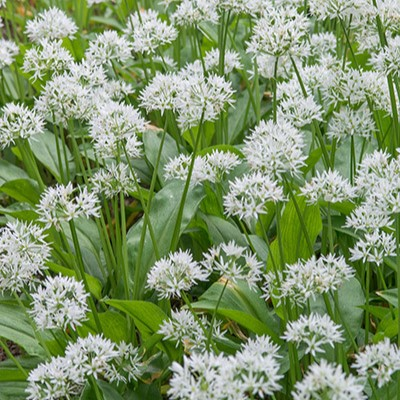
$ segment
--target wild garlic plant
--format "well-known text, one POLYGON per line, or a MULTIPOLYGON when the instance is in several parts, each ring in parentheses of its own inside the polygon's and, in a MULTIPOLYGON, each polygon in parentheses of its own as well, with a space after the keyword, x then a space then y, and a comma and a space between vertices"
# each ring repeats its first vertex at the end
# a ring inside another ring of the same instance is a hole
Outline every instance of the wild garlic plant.
POLYGON ((0 397, 7 399, 190 399, 198 400, 273 399, 400 399, 400 81, 400 0, 34 0, 0 0, 0 397))

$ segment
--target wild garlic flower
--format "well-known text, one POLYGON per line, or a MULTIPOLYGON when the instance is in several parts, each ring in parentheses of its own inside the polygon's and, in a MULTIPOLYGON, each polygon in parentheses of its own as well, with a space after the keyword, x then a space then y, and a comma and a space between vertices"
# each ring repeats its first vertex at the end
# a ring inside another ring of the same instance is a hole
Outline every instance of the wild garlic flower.
POLYGON ((67 37, 71 39, 73 38, 78 29, 78 28, 74 21, 70 18, 61 10, 55 7, 53 7, 43 11, 36 16, 34 20, 30 20, 27 22, 25 31, 31 41, 38 43, 43 39, 62 39, 67 37))
POLYGON ((367 345, 363 351, 355 355, 355 363, 351 366, 356 369, 359 375, 365 380, 369 377, 376 381, 379 388, 389 383, 392 379, 393 374, 400 370, 400 352, 396 344, 391 344, 390 339, 386 337, 384 340, 375 344, 367 345))
POLYGON ((251 168, 255 170, 261 170, 266 174, 280 178, 285 174, 296 176, 301 176, 301 169, 305 164, 306 157, 303 153, 305 146, 303 135, 301 131, 285 120, 278 120, 277 122, 269 121, 262 121, 256 126, 251 134, 245 141, 243 152, 251 168))
POLYGON ((369 232, 377 230, 381 228, 387 227, 391 227, 394 221, 382 210, 375 206, 371 206, 367 203, 364 203, 354 209, 352 213, 346 217, 346 223, 344 226, 357 230, 361 230, 369 232))
POLYGON ((256 289, 257 285, 261 278, 261 273, 264 266, 263 262, 260 262, 255 255, 250 253, 245 247, 238 246, 233 240, 228 243, 222 243, 211 248, 208 252, 203 254, 204 259, 201 264, 211 273, 215 272, 219 274, 222 279, 231 281, 235 285, 239 279, 246 281, 251 289, 256 289))
POLYGON ((346 264, 344 257, 336 257, 332 254, 324 255, 317 259, 314 254, 308 261, 300 261, 294 264, 286 265, 280 287, 279 289, 279 298, 289 298, 293 304, 301 305, 305 304, 309 298, 315 299, 318 294, 320 294, 338 290, 344 282, 354 276, 354 270, 346 264))
POLYGON ((337 171, 328 170, 321 173, 317 170, 316 176, 311 179, 311 181, 306 183, 305 186, 300 189, 302 195, 306 197, 308 204, 317 204, 319 200, 331 203, 336 203, 350 200, 355 197, 355 190, 345 178, 341 177, 337 171))
POLYGON ((224 206, 226 214, 230 216, 237 216, 241 219, 248 221, 253 218, 257 219, 260 214, 267 214, 266 204, 270 202, 276 203, 280 201, 286 201, 282 187, 268 175, 259 172, 255 172, 245 175, 230 182, 229 191, 224 197, 224 206))
POLYGON ((147 287, 157 291, 159 299, 177 297, 181 297, 181 291, 189 291, 194 284, 198 281, 206 281, 210 272, 204 269, 200 264, 193 260, 193 258, 190 252, 179 250, 179 251, 172 253, 156 262, 149 272, 147 280, 147 287))
POLYGON ((354 261, 361 260, 364 262, 371 262, 381 266, 383 262, 384 257, 396 256, 396 237, 392 234, 377 229, 373 231, 365 233, 363 238, 358 240, 353 248, 350 249, 351 256, 349 260, 354 261))
POLYGON ((7 66, 11 65, 15 60, 15 58, 19 53, 19 48, 16 44, 15 42, 1 38, 0 39, 0 68, 1 70, 7 66))
POLYGON ((158 47, 171 43, 178 37, 178 32, 175 27, 168 24, 160 19, 158 14, 155 10, 149 9, 140 11, 140 16, 136 14, 132 14, 128 17, 127 26, 124 31, 126 38, 132 42, 132 47, 134 52, 143 53, 155 53, 158 47))
POLYGON ((392 38, 389 38, 387 46, 386 46, 378 52, 371 55, 370 63, 374 69, 378 72, 385 74, 383 75, 393 74, 397 75, 400 68, 400 37, 396 36, 392 38))
POLYGON ((87 304, 87 297, 90 295, 85 291, 83 283, 78 281, 71 277, 60 276, 48 277, 32 296, 32 308, 29 312, 39 329, 43 330, 48 329, 66 329, 70 327, 75 330, 77 326, 81 326, 81 322, 87 319, 86 314, 89 310, 87 304))
POLYGON ((74 188, 71 182, 65 186, 60 184, 54 187, 48 187, 43 193, 36 211, 40 216, 39 221, 45 223, 47 228, 54 226, 57 230, 61 230, 63 222, 68 222, 74 219, 82 217, 88 218, 100 216, 100 203, 95 193, 89 193, 87 187, 80 187, 74 188))
POLYGON ((217 0, 182 0, 178 5, 176 9, 171 16, 171 19, 174 24, 178 26, 191 26, 200 24, 202 22, 207 22, 215 24, 218 23, 219 17, 217 10, 217 0))
POLYGON ((0 293, 7 292, 19 293, 26 285, 32 289, 46 268, 46 262, 50 259, 51 246, 45 241, 46 237, 43 229, 33 224, 18 221, 14 223, 10 222, 4 227, 0 229, 0 293))
MULTIPOLYGON (((186 353, 202 352, 206 350, 207 347, 208 335, 205 334, 211 329, 209 320, 204 316, 200 316, 201 326, 198 320, 194 318, 193 314, 187 310, 171 311, 171 318, 167 320, 164 320, 160 326, 158 333, 164 336, 164 340, 171 340, 175 342, 177 347, 182 344, 186 353)), ((213 326, 212 338, 222 338, 223 334, 221 331, 220 323, 216 322, 213 326)))
POLYGON ((295 388, 292 394, 294 400, 315 399, 328 398, 332 400, 362 400, 367 398, 363 393, 364 386, 352 375, 346 375, 343 371, 340 365, 328 363, 325 359, 322 359, 320 364, 314 363, 310 367, 302 381, 296 383, 295 388))
POLYGON ((368 3, 358 0, 310 0, 309 5, 311 13, 320 20, 339 18, 344 19, 351 16, 352 14, 356 14, 358 9, 366 5, 368 3))
POLYGON ((12 103, 7 103, 2 109, 2 114, 0 117, 0 149, 3 149, 16 143, 14 142, 19 139, 29 139, 41 134, 44 132, 44 119, 36 112, 27 108, 26 106, 12 103))
POLYGON ((310 353, 314 358, 317 353, 326 353, 323 346, 328 345, 334 347, 334 343, 339 343, 344 341, 343 332, 340 325, 335 324, 328 315, 320 315, 312 312, 310 315, 301 315, 299 319, 288 323, 284 335, 281 337, 287 341, 296 343, 298 347, 302 343, 306 344, 305 354, 310 353))
POLYGON ((310 37, 310 44, 311 56, 318 57, 329 54, 336 55, 336 35, 331 32, 321 32, 323 33, 312 34, 310 37))
POLYGON ((29 400, 43 400, 65 398, 70 398, 81 395, 90 377, 97 379, 103 378, 111 382, 115 381, 125 383, 137 380, 143 370, 143 366, 138 350, 131 345, 122 342, 118 345, 100 335, 89 334, 86 338, 79 337, 75 343, 69 343, 64 356, 53 357, 50 361, 40 364, 34 369, 30 371, 26 392, 29 400))
POLYGON ((95 193, 102 194, 107 198, 112 198, 120 193, 127 195, 131 192, 133 192, 137 189, 136 182, 139 182, 139 178, 133 175, 132 171, 126 164, 113 162, 105 168, 96 171, 90 179, 92 189, 95 193))
MULTIPOLYGON (((234 70, 234 69, 238 70, 242 70, 242 65, 240 59, 240 54, 235 51, 231 50, 226 50, 224 56, 224 74, 228 74, 234 70)), ((205 53, 204 60, 206 70, 218 70, 219 66, 220 52, 218 48, 215 48, 205 53)))
POLYGON ((111 64, 113 60, 124 63, 132 57, 132 45, 126 38, 119 36, 116 31, 109 30, 97 35, 95 40, 89 42, 89 47, 86 52, 85 56, 89 63, 102 64, 111 64))
POLYGON ((61 40, 53 41, 46 39, 41 39, 38 46, 37 46, 27 50, 24 56, 24 60, 23 69, 25 73, 33 73, 32 80, 42 79, 47 73, 61 73, 68 69, 72 63, 73 59, 69 51, 63 47, 61 40))
POLYGON ((97 154, 106 158, 112 158, 120 156, 125 156, 125 149, 129 157, 136 158, 141 156, 141 144, 137 135, 145 131, 146 122, 137 110, 131 106, 114 102, 107 102, 99 107, 89 122, 89 133, 94 142, 94 148, 97 154))
POLYGON ((349 107, 342 107, 338 112, 334 112, 332 117, 329 122, 328 126, 327 135, 330 138, 342 139, 351 136, 359 136, 367 139, 371 137, 376 129, 373 117, 366 104, 358 109, 353 109, 349 107))

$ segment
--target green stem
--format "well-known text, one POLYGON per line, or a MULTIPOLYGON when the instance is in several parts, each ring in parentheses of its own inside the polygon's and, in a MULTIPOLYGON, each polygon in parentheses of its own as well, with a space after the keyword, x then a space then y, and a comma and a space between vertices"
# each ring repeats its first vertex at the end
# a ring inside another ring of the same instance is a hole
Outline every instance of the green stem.
POLYGON ((0 337, 0 347, 4 348, 3 349, 3 350, 9 359, 13 361, 17 368, 21 371, 25 378, 27 378, 29 375, 25 369, 21 364, 14 356, 10 351, 7 345, 3 341, 0 337))

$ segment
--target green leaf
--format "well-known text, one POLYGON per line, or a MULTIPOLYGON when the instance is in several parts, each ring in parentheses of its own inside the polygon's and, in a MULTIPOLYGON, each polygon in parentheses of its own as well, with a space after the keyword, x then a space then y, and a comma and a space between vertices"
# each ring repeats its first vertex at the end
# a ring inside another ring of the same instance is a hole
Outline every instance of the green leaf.
MULTIPOLYGON (((0 362, 0 382, 21 381, 25 381, 26 379, 24 374, 17 368, 15 364, 12 360, 7 359, 0 362)), ((18 360, 23 367, 28 371, 37 367, 37 366, 42 360, 36 357, 18 357, 18 360)))
POLYGON ((0 400, 25 400, 27 396, 27 394, 25 390, 27 386, 27 382, 26 381, 24 382, 0 382, 0 400))
POLYGON ((21 179, 29 179, 29 175, 22 169, 5 160, 0 160, 0 185, 2 185, 7 182, 10 181, 21 179))
POLYGON ((25 202, 34 205, 38 203, 40 199, 40 192, 39 188, 37 184, 34 180, 30 179, 18 179, 4 183, 0 188, 0 192, 5 193, 16 200, 20 202, 25 202))
MULTIPOLYGON (((178 211, 183 190, 184 183, 179 181, 175 181, 170 183, 154 196, 152 203, 150 214, 150 218, 158 248, 160 257, 167 256, 171 245, 172 237, 177 218, 178 211)), ((156 260, 154 252, 153 245, 148 229, 147 228, 144 244, 140 268, 139 282, 135 284, 139 285, 139 297, 143 298, 148 271, 154 264, 156 260)), ((197 186, 194 188, 189 189, 186 200, 182 217, 181 230, 181 235, 194 216, 199 205, 204 197, 203 187, 197 186)), ((133 276, 136 265, 137 254, 140 243, 141 232, 143 228, 143 218, 130 229, 127 235, 128 257, 130 270, 133 276)))
POLYGON ((397 308, 398 307, 398 303, 397 288, 395 289, 390 289, 376 292, 377 295, 381 297, 387 301, 392 305, 397 308))
POLYGON ((240 231, 236 226, 227 221, 222 218, 212 215, 208 215, 201 213, 201 217, 207 225, 209 235, 212 243, 216 245, 229 242, 230 240, 234 240, 237 244, 243 246, 247 244, 240 231))
POLYGON ((30 204, 24 202, 20 202, 18 203, 14 203, 9 206, 6 208, 0 207, 0 213, 25 221, 33 221, 37 219, 38 215, 34 209, 30 204))
MULTIPOLYGON (((57 155, 57 149, 56 138, 54 134, 48 131, 46 131, 40 135, 36 135, 34 139, 30 140, 30 144, 32 151, 35 156, 51 173, 57 180, 59 182, 61 182, 61 173, 59 161, 57 155)), ((61 165, 64 172, 68 168, 70 172, 71 180, 74 176, 75 172, 75 166, 72 155, 69 149, 59 140, 60 151, 61 155, 61 165), (67 159, 67 166, 65 166, 64 151, 65 151, 67 159)))

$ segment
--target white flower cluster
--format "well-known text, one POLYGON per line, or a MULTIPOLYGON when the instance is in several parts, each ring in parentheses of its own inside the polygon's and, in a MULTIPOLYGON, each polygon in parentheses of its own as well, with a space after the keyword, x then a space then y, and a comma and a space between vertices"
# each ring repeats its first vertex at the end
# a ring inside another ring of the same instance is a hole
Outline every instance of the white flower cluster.
POLYGON ((182 0, 178 5, 175 10, 171 16, 171 21, 178 26, 194 26, 199 24, 203 22, 207 22, 216 24, 219 19, 218 11, 217 10, 218 0, 182 0))
POLYGON ((124 383, 137 380, 143 370, 143 366, 138 350, 131 345, 123 342, 118 345, 99 335, 89 335, 85 338, 80 338, 74 343, 68 344, 64 356, 53 357, 49 362, 41 364, 30 372, 28 379, 29 384, 26 390, 29 400, 38 400, 68 398, 79 396, 82 392, 88 379, 92 376, 96 379, 104 378, 111 382, 115 381, 124 383))
POLYGON ((7 66, 11 65, 15 60, 15 58, 19 53, 19 48, 16 44, 15 42, 1 38, 0 39, 0 68, 1 70, 7 66))

